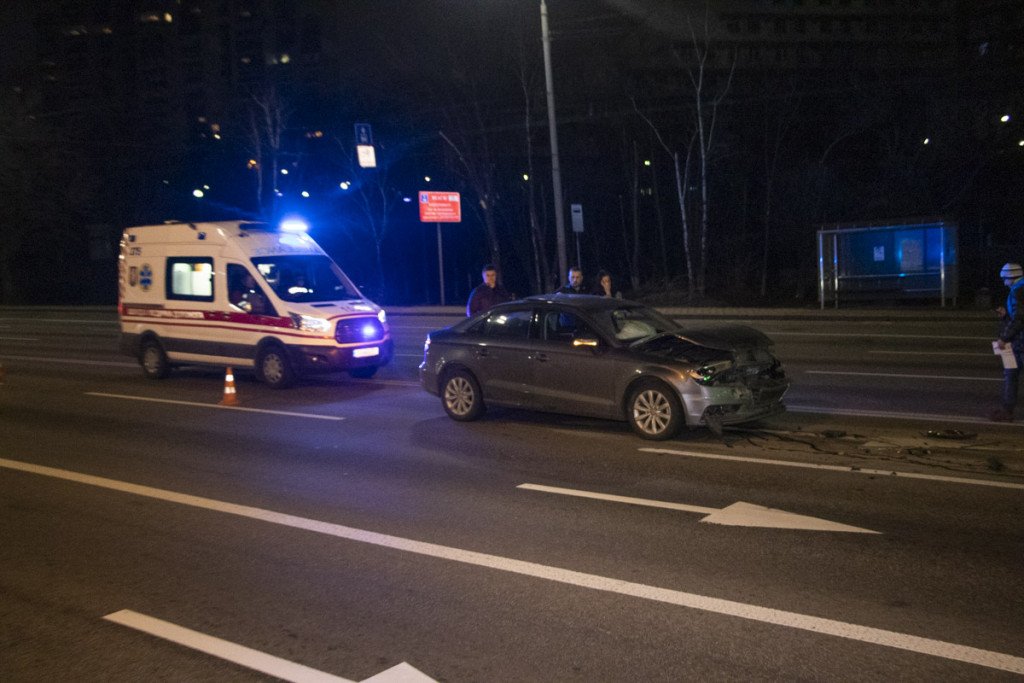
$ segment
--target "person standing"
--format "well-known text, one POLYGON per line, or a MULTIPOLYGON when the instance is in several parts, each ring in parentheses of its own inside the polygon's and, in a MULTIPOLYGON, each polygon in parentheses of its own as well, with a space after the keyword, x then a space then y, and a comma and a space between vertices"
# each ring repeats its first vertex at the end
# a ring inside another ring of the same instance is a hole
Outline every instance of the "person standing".
POLYGON ((565 294, 585 294, 586 292, 583 286, 583 274, 581 268, 574 266, 569 269, 568 276, 568 282, 555 292, 565 294))
POLYGON ((472 290, 467 303, 466 311, 468 318, 497 304, 512 300, 514 296, 498 284, 496 267, 492 264, 486 264, 482 270, 482 283, 472 290))
POLYGON ((1016 368, 1004 368, 1004 383, 1001 407, 992 413, 990 417, 993 421, 1010 422, 1014 420, 1014 412, 1017 402, 1019 381, 1024 357, 1024 270, 1019 263, 1006 263, 998 273, 1009 290, 1005 307, 997 307, 996 312, 1000 317, 1002 325, 998 338, 995 343, 999 350, 1005 349, 1009 344, 1016 361, 1016 368))
POLYGON ((591 293, 597 296, 615 298, 621 298, 621 292, 615 292, 613 282, 610 273, 604 270, 600 270, 598 274, 595 286, 591 293))

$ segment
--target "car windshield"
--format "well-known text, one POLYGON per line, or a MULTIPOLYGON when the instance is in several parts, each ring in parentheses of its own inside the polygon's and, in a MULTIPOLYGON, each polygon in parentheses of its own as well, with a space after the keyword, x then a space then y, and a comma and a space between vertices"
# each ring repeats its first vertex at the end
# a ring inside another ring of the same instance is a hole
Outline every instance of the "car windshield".
POLYGON ((656 311, 642 306, 625 306, 601 312, 597 318, 604 330, 619 341, 630 343, 655 335, 679 329, 679 325, 656 311))
POLYGON ((281 255, 283 256, 260 257, 252 259, 259 272, 281 300, 289 302, 304 303, 326 302, 362 298, 357 289, 338 267, 326 255, 281 255))

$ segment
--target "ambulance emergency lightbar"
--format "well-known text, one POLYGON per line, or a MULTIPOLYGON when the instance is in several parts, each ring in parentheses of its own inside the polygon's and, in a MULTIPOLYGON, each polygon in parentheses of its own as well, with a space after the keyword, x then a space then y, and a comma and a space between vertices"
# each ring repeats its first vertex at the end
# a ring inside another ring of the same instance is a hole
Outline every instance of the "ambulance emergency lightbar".
POLYGON ((308 230, 308 224, 303 220, 295 218, 284 219, 280 224, 280 229, 282 232, 297 233, 306 233, 308 230))

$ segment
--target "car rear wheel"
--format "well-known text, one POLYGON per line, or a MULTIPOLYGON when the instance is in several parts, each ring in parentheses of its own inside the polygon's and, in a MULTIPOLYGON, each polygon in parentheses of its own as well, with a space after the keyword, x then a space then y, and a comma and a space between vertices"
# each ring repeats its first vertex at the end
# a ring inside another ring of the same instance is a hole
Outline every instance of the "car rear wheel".
POLYGON ((260 353, 257 360, 257 369, 260 377, 271 389, 283 389, 292 385, 295 380, 295 375, 290 362, 284 349, 277 345, 271 345, 264 348, 260 353))
POLYGON ((483 414, 485 409, 482 393, 478 383, 473 375, 467 371, 457 370, 447 374, 443 382, 441 396, 443 405, 446 412, 452 419, 459 421, 470 421, 478 419, 483 414))
POLYGON ((671 438, 677 434, 685 420, 681 403, 675 392, 662 382, 649 380, 642 382, 631 392, 627 406, 627 418, 633 430, 642 438, 652 440, 665 440, 671 438))
POLYGON ((167 356, 159 342, 154 339, 149 339, 143 343, 140 352, 140 364, 146 377, 153 379, 163 379, 167 377, 170 371, 170 365, 167 356))

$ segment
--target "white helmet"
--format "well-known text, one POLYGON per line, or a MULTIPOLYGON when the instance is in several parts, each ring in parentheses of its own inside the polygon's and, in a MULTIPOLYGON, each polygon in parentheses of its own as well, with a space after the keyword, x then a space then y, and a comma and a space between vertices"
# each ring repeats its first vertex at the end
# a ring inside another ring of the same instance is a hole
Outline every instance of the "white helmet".
POLYGON ((1024 277, 1024 270, 1020 264, 1014 263, 1006 263, 1001 269, 999 274, 1001 279, 1016 279, 1024 277))

